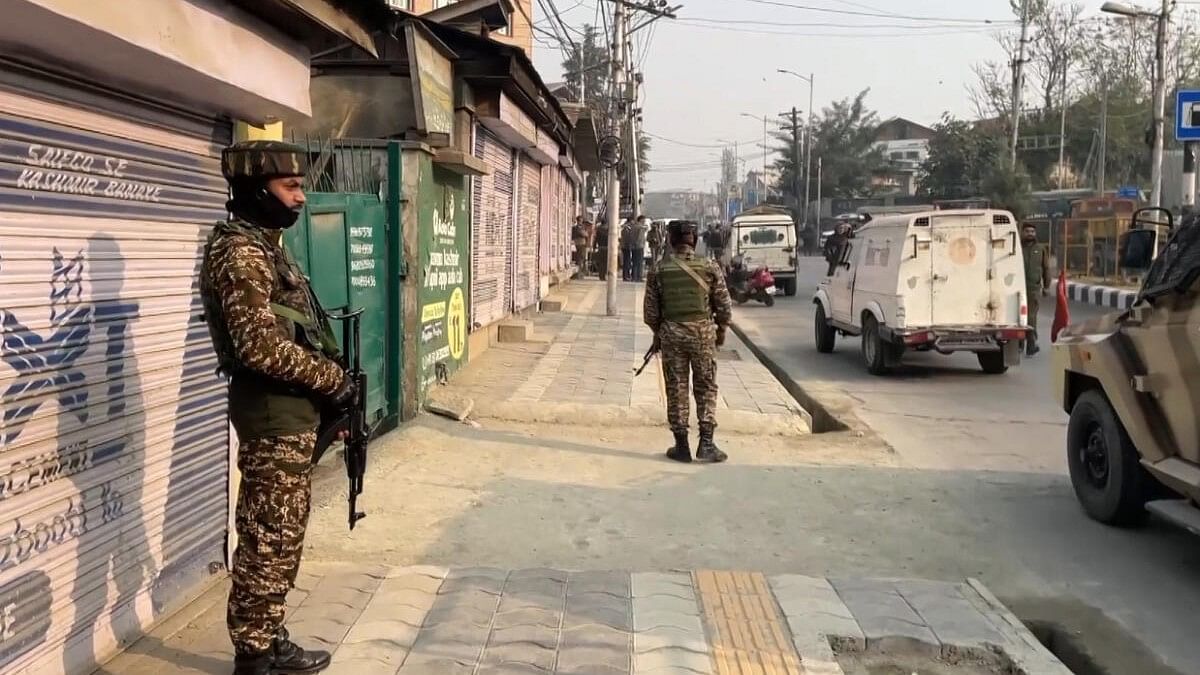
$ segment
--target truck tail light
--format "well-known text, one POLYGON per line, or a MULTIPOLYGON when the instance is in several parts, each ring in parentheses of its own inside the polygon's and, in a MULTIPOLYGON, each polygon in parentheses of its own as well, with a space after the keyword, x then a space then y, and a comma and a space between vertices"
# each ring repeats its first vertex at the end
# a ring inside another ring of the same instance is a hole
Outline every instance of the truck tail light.
POLYGON ((934 336, 930 331, 923 331, 904 336, 904 343, 907 345, 918 345, 927 343, 932 341, 934 336))
POLYGON ((1003 340, 1020 340, 1025 339, 1026 333, 1025 329, 1004 329, 998 332, 998 337, 1003 340))

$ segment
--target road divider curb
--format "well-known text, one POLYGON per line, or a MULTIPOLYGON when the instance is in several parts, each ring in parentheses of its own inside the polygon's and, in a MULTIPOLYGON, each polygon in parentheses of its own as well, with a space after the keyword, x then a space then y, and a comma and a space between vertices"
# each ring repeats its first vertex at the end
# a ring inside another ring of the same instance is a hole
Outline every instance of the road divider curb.
POLYGON ((1128 290, 1098 285, 1094 285, 1068 281, 1067 286, 1068 299, 1073 302, 1077 302, 1120 310, 1124 310, 1132 307, 1138 292, 1128 290))

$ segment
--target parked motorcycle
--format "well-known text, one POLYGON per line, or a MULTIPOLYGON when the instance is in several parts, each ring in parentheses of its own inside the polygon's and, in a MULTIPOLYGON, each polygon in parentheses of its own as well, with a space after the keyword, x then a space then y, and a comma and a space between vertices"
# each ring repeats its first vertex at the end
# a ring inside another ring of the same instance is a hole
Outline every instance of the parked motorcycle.
POLYGON ((774 277, 767 267, 763 266, 751 271, 744 260, 740 265, 736 260, 727 273, 726 278, 728 288, 732 299, 740 305, 752 300, 759 301, 770 307, 774 305, 774 296, 776 292, 774 277))

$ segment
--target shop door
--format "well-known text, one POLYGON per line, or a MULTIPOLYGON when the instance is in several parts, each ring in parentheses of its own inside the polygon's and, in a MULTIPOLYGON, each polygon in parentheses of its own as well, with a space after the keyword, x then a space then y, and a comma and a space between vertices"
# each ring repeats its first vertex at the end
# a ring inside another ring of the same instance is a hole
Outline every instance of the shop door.
POLYGON ((489 165, 492 173, 474 178, 471 241, 471 254, 470 303, 472 331, 492 324, 506 316, 512 303, 513 245, 513 213, 514 183, 512 150, 501 142, 499 138, 483 127, 477 127, 475 154, 489 165))
POLYGON ((513 278, 513 311, 518 311, 528 308, 537 302, 539 293, 538 254, 538 240, 540 228, 541 194, 541 170, 539 165, 529 157, 521 155, 519 161, 520 193, 518 203, 517 225, 513 251, 515 264, 513 278))
MULTIPOLYGON (((297 225, 287 231, 285 242, 294 258, 310 277, 315 292, 327 312, 339 314, 349 309, 364 309, 361 321, 362 366, 368 377, 368 422, 373 423, 385 417, 390 407, 386 397, 389 359, 402 360, 402 354, 389 355, 386 350, 389 312, 402 312, 401 297, 388 302, 387 293, 387 236, 386 207, 375 195, 343 193, 309 193, 305 215, 297 225)), ((332 323, 340 345, 344 346, 342 322, 332 323)))
POLYGON ((102 91, 93 84, 0 64, 0 572, 0 673, 89 672, 157 619, 189 599, 225 561, 230 449, 224 383, 218 376, 197 287, 204 243, 214 222, 225 217, 226 186, 220 172, 219 152, 231 139, 230 123, 102 91))

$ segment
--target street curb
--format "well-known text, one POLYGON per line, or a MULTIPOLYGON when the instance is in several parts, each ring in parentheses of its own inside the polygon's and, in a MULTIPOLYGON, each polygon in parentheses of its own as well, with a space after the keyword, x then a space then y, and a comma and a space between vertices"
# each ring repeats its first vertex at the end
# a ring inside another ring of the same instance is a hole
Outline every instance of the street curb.
POLYGON ((1068 281, 1067 286, 1068 299, 1071 301, 1119 310, 1129 309, 1133 305, 1138 292, 1098 285, 1094 285, 1068 281))
POLYGON ((815 434, 840 431, 865 431, 869 429, 849 410, 848 397, 845 405, 837 405, 839 414, 835 414, 821 401, 810 394, 777 363, 755 344, 735 321, 728 325, 746 347, 811 417, 810 431, 815 434))

